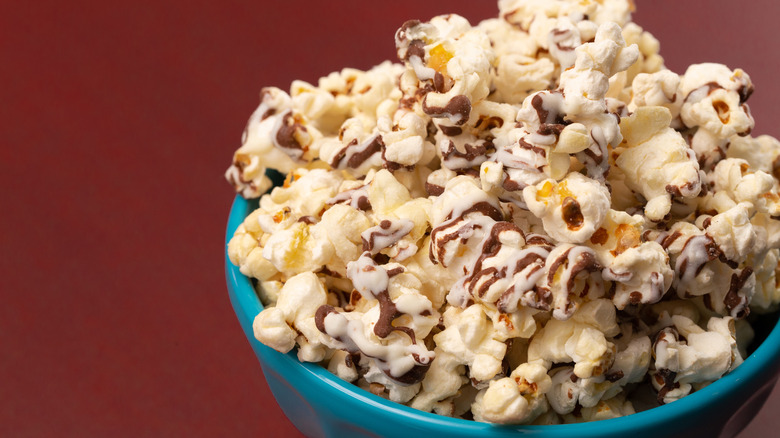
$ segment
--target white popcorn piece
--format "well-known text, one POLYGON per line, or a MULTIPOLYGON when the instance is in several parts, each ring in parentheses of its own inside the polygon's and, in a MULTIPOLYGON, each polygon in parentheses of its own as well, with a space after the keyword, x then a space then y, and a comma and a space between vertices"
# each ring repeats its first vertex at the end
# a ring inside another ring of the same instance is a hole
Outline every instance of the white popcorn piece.
POLYGON ((728 158, 736 158, 745 160, 752 169, 770 174, 777 178, 780 165, 778 158, 780 155, 780 141, 768 135, 762 135, 757 137, 743 136, 734 136, 729 139, 729 145, 726 154, 728 158))
POLYGON ((318 224, 311 226, 303 222, 297 222, 287 229, 277 231, 271 235, 265 243, 262 254, 264 258, 270 261, 278 271, 288 277, 305 272, 315 272, 319 270, 333 257, 334 251, 333 245, 327 238, 327 230, 322 226, 318 224))
MULTIPOLYGON (((315 321, 317 329, 324 335, 322 339, 328 346, 354 353, 359 352, 369 358, 372 367, 377 367, 394 381, 402 386, 412 385, 420 381, 434 357, 434 353, 426 349, 425 345, 417 341, 424 339, 438 320, 439 316, 427 298, 419 293, 420 282, 413 275, 403 274, 403 267, 392 263, 380 267, 370 256, 370 252, 365 251, 358 260, 347 264, 347 275, 364 301, 363 311, 340 312, 332 306, 323 304, 317 308, 315 321)), ((391 397, 410 399, 415 394, 390 386, 391 397)))
POLYGON ((418 115, 412 112, 403 112, 396 125, 389 127, 390 129, 382 133, 382 138, 385 145, 384 158, 388 163, 395 163, 400 166, 413 166, 417 164, 426 165, 435 155, 434 145, 427 140, 427 130, 426 121, 418 115))
POLYGON ((419 80, 428 82, 433 85, 434 90, 426 94, 422 102, 423 112, 432 117, 445 119, 450 126, 462 125, 469 119, 472 106, 486 97, 489 92, 490 69, 495 55, 485 34, 472 29, 467 20, 457 15, 452 14, 447 16, 434 17, 429 23, 407 22, 396 34, 396 42, 399 58, 405 60, 414 71, 419 80))
POLYGON ((559 137, 559 140, 554 151, 569 154, 575 154, 581 152, 590 146, 589 134, 586 127, 580 123, 574 123, 566 126, 562 131, 559 137))
POLYGON ((436 347, 434 351, 436 358, 422 381, 422 390, 412 402, 411 407, 428 411, 432 410, 435 403, 455 395, 460 387, 470 379, 477 382, 488 382, 502 372, 502 359, 506 352, 506 344, 496 339, 497 333, 488 320, 480 305, 473 305, 464 310, 451 306, 442 314, 445 329, 433 336, 436 347), (464 366, 469 366, 469 376, 464 376, 464 366))
POLYGON ((654 303, 660 300, 672 284, 674 272, 669 265, 669 258, 663 247, 657 242, 642 242, 641 235, 644 219, 638 215, 631 216, 621 211, 609 210, 604 224, 589 239, 590 246, 596 250, 600 263, 605 266, 602 276, 606 280, 612 281, 614 288, 613 303, 617 309, 622 310, 629 304, 654 303))
POLYGON ((383 393, 378 395, 382 396, 386 394, 386 398, 392 401, 400 403, 405 403, 409 401, 419 392, 421 384, 418 382, 410 385, 406 384, 400 384, 392 379, 381 369, 374 364, 372 364, 367 372, 363 376, 366 381, 372 385, 381 385, 383 393))
POLYGON ((661 106, 667 108, 670 112, 672 120, 676 119, 679 115, 682 103, 682 99, 678 97, 678 89, 680 81, 680 77, 676 74, 668 70, 662 70, 651 74, 643 73, 637 74, 632 83, 632 99, 628 106, 629 111, 635 112, 638 107, 649 106, 661 106))
POLYGON ((381 215, 389 215, 396 209, 411 200, 410 194, 407 188, 400 183, 389 171, 383 169, 376 173, 368 188, 368 199, 375 213, 381 215))
POLYGON ((673 284, 679 298, 701 297, 704 306, 722 315, 729 315, 736 318, 742 318, 749 313, 749 304, 755 285, 755 277, 752 269, 748 265, 739 270, 736 263, 725 258, 723 252, 709 235, 700 231, 695 225, 685 222, 676 222, 669 231, 658 238, 671 256, 675 272, 673 284))
POLYGON ((234 153, 233 164, 226 170, 225 177, 243 197, 257 198, 271 186, 271 181, 264 175, 269 163, 273 163, 273 167, 283 172, 289 172, 296 167, 295 159, 298 151, 302 152, 312 142, 308 132, 294 116, 291 109, 291 100, 288 94, 274 86, 263 89, 260 95, 261 104, 250 117, 241 139, 242 146, 234 153))
POLYGON ((536 185, 527 187, 523 191, 523 195, 530 211, 542 220, 546 232, 550 237, 563 242, 582 243, 589 239, 592 235, 601 225, 606 217, 606 213, 609 209, 609 193, 607 188, 597 182, 573 171, 561 181, 547 180, 536 185))
POLYGON ((602 107, 600 100, 604 99, 609 88, 609 78, 616 73, 627 70, 638 58, 638 46, 626 46, 618 24, 607 22, 599 26, 594 42, 581 45, 576 50, 577 54, 574 68, 561 73, 561 88, 565 89, 566 97, 567 113, 582 114, 597 114, 598 109, 602 107))
POLYGON ((503 102, 518 102, 526 98, 532 91, 545 88, 552 82, 555 65, 547 58, 538 59, 520 54, 507 54, 497 58, 498 65, 494 82, 496 89, 496 100, 503 102))
POLYGON ((449 327, 434 336, 437 346, 448 353, 457 356, 463 365, 469 365, 470 377, 479 382, 484 382, 490 380, 501 372, 502 368, 501 360, 506 352, 506 344, 494 338, 495 330, 489 322, 484 312, 479 305, 473 305, 462 311, 458 311, 454 306, 446 312, 451 312, 449 316, 454 319, 449 327))
POLYGON ((332 206, 322 214, 320 225, 329 232, 325 235, 333 248, 333 258, 326 263, 330 270, 337 272, 341 275, 345 275, 347 263, 357 259, 362 252, 362 245, 361 234, 371 226, 371 222, 363 212, 343 204, 337 204, 332 206))
POLYGON ((580 378, 574 374, 573 368, 569 366, 561 366, 550 371, 552 386, 550 390, 547 394, 547 399, 552 409, 557 413, 561 415, 571 414, 578 405, 584 407, 596 407, 606 391, 611 387, 611 383, 600 378, 595 379, 589 378, 580 378))
POLYGON ((427 412, 433 411, 435 406, 441 401, 456 395, 461 387, 470 380, 465 375, 465 367, 461 360, 453 354, 448 353, 437 347, 434 351, 436 357, 421 383, 421 390, 411 402, 410 407, 427 412))
POLYGON ((525 363, 513 370, 509 377, 491 381, 487 389, 480 393, 471 408, 476 421, 483 421, 504 424, 517 424, 526 423, 535 418, 548 409, 545 393, 550 389, 552 383, 545 367, 535 364, 525 363))
POLYGON ((480 175, 485 174, 487 189, 496 195, 507 199, 524 208, 525 204, 522 195, 522 190, 529 185, 534 185, 547 178, 561 179, 568 172, 570 165, 568 154, 556 152, 552 149, 555 144, 554 130, 564 126, 556 123, 551 124, 537 123, 538 131, 531 133, 526 132, 526 127, 512 131, 507 137, 512 142, 504 146, 499 146, 496 152, 490 159, 482 164, 480 175), (542 136, 539 131, 548 133, 542 136))
POLYGON ((669 127, 671 120, 671 113, 665 107, 638 107, 631 117, 621 119, 620 126, 625 143, 615 152, 620 154, 615 160, 615 165, 620 168, 625 176, 626 185, 644 196, 649 201, 645 207, 645 214, 651 221, 660 221, 670 211, 672 195, 688 198, 696 197, 700 193, 702 183, 698 163, 682 137, 678 132, 669 127))
POLYGON ((720 160, 726 157, 726 150, 729 146, 729 139, 720 137, 705 129, 696 129, 689 141, 691 147, 695 153, 701 169, 708 173, 710 173, 720 160))
POLYGON ((445 303, 447 294, 453 284, 457 281, 458 277, 440 264, 436 264, 430 259, 429 254, 425 249, 430 247, 431 243, 429 235, 421 242, 420 246, 421 250, 411 258, 405 261, 405 266, 407 270, 422 281, 421 291, 431 302, 434 308, 439 309, 445 303))
POLYGON ((684 316, 676 315, 671 317, 673 326, 668 327, 659 333, 653 345, 653 351, 655 359, 654 366, 657 371, 651 380, 655 388, 659 391, 658 398, 666 403, 691 390, 690 384, 710 382, 720 377, 731 369, 734 362, 742 360, 732 346, 734 341, 733 326, 725 332, 717 318, 711 318, 707 325, 708 330, 703 329, 684 316))
POLYGON ((322 143, 319 152, 319 158, 335 169, 346 170, 356 176, 366 175, 369 171, 381 168, 383 163, 382 154, 384 143, 381 136, 372 124, 373 120, 358 116, 347 119, 341 126, 338 137, 330 138, 322 143))
POLYGON ((780 215, 780 197, 778 193, 778 182, 772 175, 762 171, 751 172, 748 163, 744 160, 733 158, 728 158, 719 162, 709 177, 715 191, 715 197, 720 195, 727 196, 734 204, 744 202, 750 203, 756 211, 774 216, 780 215))
POLYGON ((637 336, 631 338, 627 346, 623 349, 617 352, 613 365, 605 375, 614 383, 613 387, 605 393, 605 398, 610 398, 615 392, 619 391, 628 384, 641 382, 644 378, 652 361, 651 352, 652 343, 649 337, 645 336, 637 336))
POLYGON ((472 239, 479 242, 485 233, 484 229, 503 217, 497 198, 491 196, 480 189, 477 182, 468 176, 459 176, 449 181, 441 195, 434 201, 431 213, 431 224, 433 228, 431 235, 431 259, 445 267, 457 272, 462 272, 467 265, 476 258, 479 249, 466 243, 472 239), (460 237, 460 242, 450 237, 453 233, 460 237))
POLYGON ((552 56, 556 59, 562 70, 564 70, 574 66, 577 56, 575 49, 580 46, 582 42, 579 30, 569 17, 559 17, 554 28, 548 33, 547 40, 547 46, 552 56))
POLYGON ((281 290, 275 306, 263 310, 255 319, 253 326, 255 336, 262 342, 281 352, 289 352, 294 346, 299 332, 309 345, 309 351, 304 356, 299 352, 299 359, 314 362, 322 361, 326 352, 320 341, 321 335, 315 324, 315 314, 318 308, 326 303, 326 292, 316 275, 310 272, 304 272, 288 279, 281 290))
MULTIPOLYGON (((323 134, 332 135, 337 134, 344 121, 351 116, 359 114, 369 122, 377 120, 388 102, 397 102, 401 95, 395 87, 397 77, 405 70, 402 65, 386 61, 364 72, 356 69, 346 68, 338 72, 334 72, 319 79, 318 88, 334 97, 329 109, 313 122, 323 134)), ((320 97, 323 102, 328 98, 320 97)), ((297 94, 294 87, 292 94, 297 94)), ((307 102, 312 97, 306 97, 307 102)))
POLYGON ((532 339, 528 351, 528 359, 529 363, 539 362, 549 368, 552 364, 561 363, 576 362, 571 371, 581 378, 587 378, 601 376, 611 367, 615 357, 616 349, 614 344, 605 338, 609 334, 615 335, 619 329, 614 323, 615 318, 614 307, 606 300, 597 300, 588 303, 580 308, 573 319, 563 321, 555 319, 550 320, 532 339), (592 316, 594 314, 600 315, 598 319, 592 316), (607 327, 611 327, 606 330, 607 335, 603 331, 607 327))
POLYGON ((228 244, 227 251, 230 262, 239 267, 242 274, 265 281, 270 279, 275 276, 278 272, 274 266, 262 256, 262 248, 259 243, 265 236, 260 224, 259 219, 264 213, 260 208, 247 215, 243 223, 239 226, 228 244))
POLYGON ((254 337, 264 344, 282 353, 287 353, 295 347, 297 334, 287 323, 284 311, 276 307, 270 307, 257 315, 253 323, 254 337))
POLYGON ((565 343, 564 348, 567 354, 575 363, 574 374, 580 377, 588 377, 602 374, 606 369, 612 365, 616 351, 604 337, 603 333, 598 330, 588 327, 576 331, 565 343))
POLYGON ((545 266, 545 274, 542 278, 543 285, 540 292, 549 294, 550 307, 553 311, 552 317, 563 320, 570 318, 587 300, 599 298, 603 293, 604 289, 599 278, 593 274, 601 271, 602 267, 597 261, 594 252, 588 247, 569 244, 561 244, 549 253, 545 266))
POLYGON ((780 259, 777 249, 768 250, 761 260, 761 263, 753 263, 756 279, 756 290, 752 297, 750 304, 751 311, 755 311, 761 313, 767 313, 776 309, 780 303, 780 289, 777 284, 777 269, 780 259))
POLYGON ((261 198, 260 206, 267 214, 261 215, 258 219, 265 233, 271 233, 277 230, 287 228, 293 223, 308 215, 315 220, 332 197, 336 196, 338 188, 344 179, 338 174, 321 169, 297 169, 288 175, 283 186, 274 188, 268 196, 261 198))
POLYGON ((721 138, 728 138, 736 134, 745 135, 749 134, 755 124, 745 102, 753 91, 753 85, 748 75, 739 68, 733 71, 721 64, 705 63, 691 65, 681 78, 679 90, 684 102, 682 106, 680 115, 685 125, 689 127, 699 127, 708 131, 721 138))
POLYGON ((336 98, 330 92, 314 86, 304 81, 298 80, 292 81, 290 94, 292 102, 292 106, 298 110, 307 120, 318 120, 325 119, 327 114, 335 105, 336 98))
POLYGON ((756 233, 750 221, 749 211, 751 204, 745 203, 741 203, 732 208, 711 218, 706 229, 707 234, 712 238, 727 259, 739 263, 743 262, 751 252, 756 242, 756 233))
POLYGON ((354 357, 348 352, 341 350, 336 350, 328 361, 328 371, 336 375, 343 380, 349 382, 353 382, 357 380, 359 376, 357 369, 357 365, 354 361, 354 357))
MULTIPOLYGON (((628 84, 632 83, 639 74, 652 74, 660 71, 664 69, 664 59, 659 55, 660 43, 650 32, 644 31, 638 24, 631 22, 622 25, 622 34, 628 46, 635 44, 638 46, 639 54, 637 61, 628 68, 626 72, 626 80, 628 84)), ((631 99, 624 99, 625 102, 631 99)))

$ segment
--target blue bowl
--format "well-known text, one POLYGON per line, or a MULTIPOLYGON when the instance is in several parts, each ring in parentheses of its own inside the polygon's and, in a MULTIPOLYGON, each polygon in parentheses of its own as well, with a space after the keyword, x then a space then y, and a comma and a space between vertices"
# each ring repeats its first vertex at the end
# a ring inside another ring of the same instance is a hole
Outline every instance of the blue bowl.
MULTIPOLYGON (((756 328, 758 337, 767 336, 738 368, 707 387, 672 403, 624 417, 589 423, 541 426, 501 426, 441 416, 416 410, 384 399, 340 379, 318 364, 299 362, 294 351, 283 355, 254 339, 252 322, 263 307, 249 280, 228 260, 226 252, 225 267, 230 300, 243 330, 259 361, 272 393, 288 418, 301 432, 310 437, 393 437, 444 436, 456 438, 484 438, 525 436, 555 438, 590 437, 708 437, 732 437, 742 430, 758 412, 773 389, 780 371, 780 326, 775 315, 765 317, 756 328)), ((234 200, 227 227, 226 244, 247 215, 258 206, 256 201, 247 201, 238 195, 234 200)))

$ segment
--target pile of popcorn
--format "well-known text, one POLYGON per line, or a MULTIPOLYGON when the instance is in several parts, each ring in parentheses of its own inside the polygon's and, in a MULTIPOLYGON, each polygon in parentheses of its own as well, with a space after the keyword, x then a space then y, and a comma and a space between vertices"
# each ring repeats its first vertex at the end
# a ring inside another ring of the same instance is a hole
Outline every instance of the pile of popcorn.
POLYGON ((296 80, 288 93, 273 87, 263 89, 226 177, 245 198, 262 197, 228 244, 229 259, 257 283, 265 308, 254 320, 255 337, 283 354, 296 348, 299 360, 320 363, 336 375, 377 395, 424 411, 494 423, 556 424, 607 419, 676 400, 704 387, 740 365, 753 333, 745 317, 775 310, 780 300, 778 261, 780 254, 780 142, 768 136, 751 137, 754 122, 746 102, 754 88, 747 73, 714 63, 691 65, 682 76, 665 69, 656 38, 631 21, 631 1, 499 0, 500 16, 472 26, 457 14, 404 23, 394 36, 400 63, 385 62, 365 72, 348 68, 319 79, 317 86, 296 80), (283 185, 269 191, 268 167, 287 175, 283 185))

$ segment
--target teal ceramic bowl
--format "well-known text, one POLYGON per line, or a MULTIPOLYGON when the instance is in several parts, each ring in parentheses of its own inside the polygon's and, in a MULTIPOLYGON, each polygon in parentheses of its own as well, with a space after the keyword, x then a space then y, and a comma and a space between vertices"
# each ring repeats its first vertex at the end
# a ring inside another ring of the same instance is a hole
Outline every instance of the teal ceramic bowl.
MULTIPOLYGON (((543 426, 501 426, 445 417, 416 410, 381 398, 340 379, 318 364, 299 362, 294 351, 284 355, 263 345, 254 338, 252 324, 255 317, 263 308, 249 280, 226 257, 225 264, 229 296, 241 326, 259 361, 270 388, 285 414, 300 431, 310 437, 393 437, 406 438, 426 436, 489 438, 523 436, 553 438, 592 437, 687 437, 734 437, 755 416, 771 392, 780 371, 780 328, 777 323, 777 315, 767 316, 755 326, 759 345, 737 369, 705 388, 675 402, 629 416, 591 423, 543 426)), ((227 228, 226 243, 243 220, 258 204, 237 196, 233 204, 227 228)))

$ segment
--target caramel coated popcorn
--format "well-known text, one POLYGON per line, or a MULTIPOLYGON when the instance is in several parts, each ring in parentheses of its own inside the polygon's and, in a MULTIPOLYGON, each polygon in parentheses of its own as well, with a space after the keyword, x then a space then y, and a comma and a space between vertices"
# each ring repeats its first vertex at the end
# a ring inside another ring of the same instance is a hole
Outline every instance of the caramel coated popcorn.
POLYGON ((681 76, 664 68, 657 40, 631 21, 631 1, 499 0, 500 16, 474 25, 456 14, 403 23, 394 36, 399 63, 385 62, 367 71, 347 69, 322 77, 316 85, 294 80, 289 91, 265 87, 226 176, 244 198, 259 198, 259 208, 247 216, 227 246, 230 260, 257 283, 265 308, 254 320, 255 337, 266 345, 285 353, 297 348, 299 360, 320 363, 336 375, 382 397, 429 412, 495 423, 544 424, 592 421, 628 415, 648 405, 636 403, 635 394, 652 393, 657 404, 670 403, 715 381, 741 364, 751 333, 749 315, 777 310, 780 297, 777 274, 780 255, 780 142, 768 136, 751 137, 754 122, 746 102, 754 89, 746 72, 713 63, 691 65, 681 76), (284 184, 263 195, 271 187, 266 168, 286 173, 284 184))

